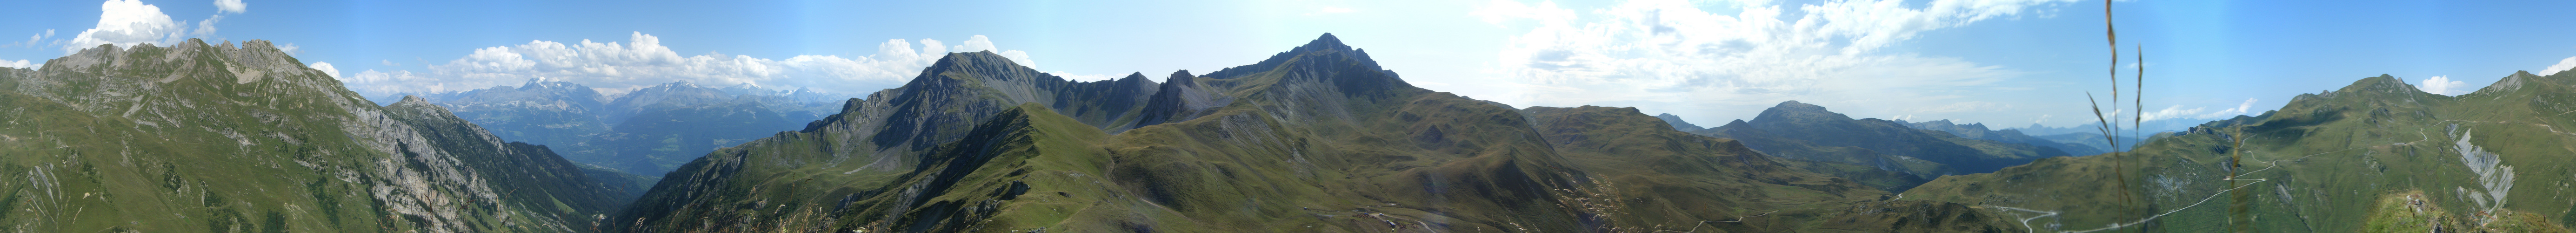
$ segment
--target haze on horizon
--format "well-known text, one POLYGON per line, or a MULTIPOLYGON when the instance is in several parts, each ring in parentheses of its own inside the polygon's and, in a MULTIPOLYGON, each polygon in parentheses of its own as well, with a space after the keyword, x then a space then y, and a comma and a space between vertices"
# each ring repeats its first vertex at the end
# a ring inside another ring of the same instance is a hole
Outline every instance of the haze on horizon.
MULTIPOLYGON (((945 52, 995 51, 1025 65, 1077 80, 1104 80, 1132 73, 1160 74, 1183 69, 1201 73, 1258 59, 1330 32, 1424 88, 1520 106, 1635 106, 1648 113, 1671 113, 1707 127, 1745 118, 1788 99, 1817 104, 1858 117, 1917 120, 1951 119, 2007 127, 2037 124, 2062 127, 2091 122, 2082 95, 2107 92, 2100 1, 2017 0, 1831 1, 1308 1, 1067 3, 1043 1, 900 2, 666 2, 582 1, 324 2, 112 0, 17 3, 1 12, 0 66, 34 68, 53 58, 101 44, 169 44, 195 37, 212 41, 272 40, 368 96, 450 92, 516 84, 537 78, 568 81, 617 92, 678 80, 716 86, 749 84, 778 89, 804 88, 854 94, 899 86, 945 52)), ((2576 43, 2559 40, 2572 32, 2546 29, 2576 17, 2548 10, 2576 6, 2576 2, 2326 1, 2135 1, 2121 1, 2117 12, 2123 57, 2145 47, 2149 119, 2214 119, 2278 108, 2290 96, 2341 87, 2361 78, 2390 73, 2435 94, 2462 95, 2521 69, 2546 74, 2576 66, 2576 43)), ((2137 64, 2123 61, 2123 78, 2137 64)))

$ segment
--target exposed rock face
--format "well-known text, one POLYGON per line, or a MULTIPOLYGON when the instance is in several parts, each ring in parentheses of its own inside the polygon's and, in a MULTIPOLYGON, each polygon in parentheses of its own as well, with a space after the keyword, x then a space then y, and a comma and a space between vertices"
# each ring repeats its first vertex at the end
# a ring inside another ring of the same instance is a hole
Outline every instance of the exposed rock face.
POLYGON ((2516 73, 2509 75, 2486 87, 2479 90, 2481 92, 2511 92, 2519 89, 2527 79, 2536 78, 2540 76, 2532 74, 2527 71, 2517 71, 2516 73))
POLYGON ((16 229, 44 232, 114 231, 308 231, 341 232, 392 231, 451 232, 534 231, 590 231, 599 214, 620 208, 633 187, 596 182, 543 147, 506 142, 415 97, 389 106, 377 106, 263 41, 218 45, 192 40, 174 46, 98 47, 48 62, 42 70, 11 69, 0 73, 0 98, 8 123, 0 128, 0 153, 11 154, 0 166, 12 179, 0 179, 2 205, 40 206, 29 215, 0 215, 0 223, 16 229))
POLYGON ((1145 108, 1140 114, 1139 120, 1134 124, 1139 127, 1194 118, 1211 112, 1211 110, 1233 102, 1233 97, 1220 93, 1220 89, 1202 84, 1198 81, 1199 77, 1192 76, 1188 71, 1182 70, 1172 73, 1159 88, 1159 91, 1150 97, 1145 108))

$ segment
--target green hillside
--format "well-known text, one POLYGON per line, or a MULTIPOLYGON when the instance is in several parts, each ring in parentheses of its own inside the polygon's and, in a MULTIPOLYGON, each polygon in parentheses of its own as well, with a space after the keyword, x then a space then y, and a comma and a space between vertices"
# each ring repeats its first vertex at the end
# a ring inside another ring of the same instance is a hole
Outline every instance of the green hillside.
POLYGON ((213 45, 193 39, 173 46, 96 47, 46 62, 42 69, 0 69, 0 139, 0 185, 0 226, 20 232, 587 232, 601 215, 624 206, 636 186, 595 181, 542 146, 508 143, 415 97, 384 107, 363 99, 321 72, 310 69, 266 41, 213 45))
POLYGON ((2022 216, 2033 229, 2075 231, 2091 230, 2201 232, 2233 230, 2267 232, 2346 232, 2449 227, 2442 231, 2565 232, 2564 226, 2575 222, 2576 201, 2564 198, 2576 189, 2565 185, 2576 173, 2568 154, 2576 154, 2576 137, 2555 126, 2576 123, 2575 110, 2576 74, 2541 76, 2518 72, 2483 90, 2459 96, 2430 95, 2389 76, 2365 78, 2339 90, 2297 96, 2281 110, 2205 124, 2183 132, 2156 136, 2131 153, 2044 159, 1993 173, 1944 177, 1906 192, 1908 200, 1934 200, 1986 206, 1998 213, 2022 216))

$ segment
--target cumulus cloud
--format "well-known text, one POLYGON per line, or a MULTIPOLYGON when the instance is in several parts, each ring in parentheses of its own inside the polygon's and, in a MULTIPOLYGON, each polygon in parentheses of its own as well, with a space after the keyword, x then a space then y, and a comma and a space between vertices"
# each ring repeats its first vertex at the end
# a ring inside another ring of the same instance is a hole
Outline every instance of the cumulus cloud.
POLYGON ((2569 57, 2562 60, 2558 63, 2545 68, 2537 74, 2542 75, 2550 75, 2572 69, 2576 69, 2576 57, 2569 57))
POLYGON ((244 13, 246 10, 247 4, 239 0, 216 0, 214 3, 217 7, 220 13, 244 13))
POLYGON ((316 62, 307 66, 311 68, 322 71, 327 75, 336 79, 341 77, 341 72, 335 68, 332 64, 325 62, 316 62))
POLYGON ((29 69, 37 68, 43 64, 39 63, 34 63, 28 60, 17 60, 13 61, 5 60, 0 60, 0 67, 10 68, 29 69))
MULTIPOLYGON (((188 38, 211 36, 218 30, 215 26, 224 16, 216 14, 204 20, 196 22, 194 30, 190 30, 188 21, 175 21, 156 6, 142 3, 138 0, 110 0, 102 3, 102 13, 96 26, 80 33, 70 40, 61 43, 66 54, 75 53, 82 49, 91 48, 105 44, 127 47, 148 43, 160 45, 175 44, 188 38)), ((30 46, 34 40, 52 36, 52 29, 30 40, 30 46)))
MULTIPOLYGON (((2257 100, 2250 98, 2233 108, 2226 108, 2211 112, 2204 107, 2185 109, 2180 105, 2173 105, 2161 110, 2146 112, 2141 116, 2147 121, 2152 121, 2178 119, 2216 119, 2248 114, 2257 100)), ((2115 116, 2121 115, 2114 112, 2115 116)))
POLYGON ((65 50, 66 54, 103 44, 114 44, 121 47, 127 47, 145 43, 172 44, 187 37, 187 29, 182 21, 174 21, 156 6, 142 3, 136 0, 108 0, 101 5, 102 13, 95 28, 84 31, 78 34, 66 44, 65 50))
POLYGON ((1840 0, 1793 6, 1778 5, 1767 1, 1740 1, 1711 6, 1733 14, 1712 13, 1693 2, 1678 0, 1629 0, 1581 16, 1552 2, 1529 4, 1508 0, 1497 0, 1471 13, 1488 22, 1502 24, 1530 21, 1530 32, 1510 38, 1500 57, 1499 69, 1489 71, 1511 77, 1523 94, 1502 100, 1546 106, 1613 104, 1666 109, 1658 111, 1705 112, 1722 109, 1738 112, 1790 99, 1841 107, 1836 110, 1883 114, 1906 114, 2005 110, 2013 106, 1964 100, 1994 89, 1980 88, 2018 76, 2023 72, 1951 58, 1880 51, 1931 30, 1963 26, 1975 22, 2018 14, 2028 8, 2073 0, 2002 0, 1996 1, 1934 0, 1917 4, 1894 0, 1840 0), (1724 99, 1726 103, 1710 103, 1707 99, 1724 99))
POLYGON ((805 88, 832 92, 861 93, 894 86, 917 75, 920 70, 952 51, 992 51, 1023 65, 1034 65, 1023 51, 998 49, 987 37, 977 35, 954 47, 933 39, 914 41, 895 39, 880 43, 874 55, 847 58, 833 55, 803 55, 780 59, 710 53, 701 55, 684 56, 659 43, 658 37, 635 32, 624 42, 596 42, 588 40, 566 43, 539 40, 517 45, 482 48, 443 64, 429 64, 425 72, 366 70, 342 80, 353 89, 371 95, 442 93, 519 84, 534 77, 578 83, 612 93, 676 81, 687 81, 703 85, 732 85, 749 84, 770 88, 790 89, 805 88))
POLYGON ((2419 85, 2425 91, 2432 94, 2443 95, 2457 95, 2469 93, 2470 90, 2463 81, 2454 81, 2449 79, 2445 76, 2435 76, 2430 78, 2419 81, 2419 85))
MULTIPOLYGON (((2206 111, 2206 108, 2200 108, 2182 109, 2182 105, 2174 105, 2161 110, 2144 112, 2141 116, 2147 121, 2152 121, 2170 119, 2177 119, 2177 116, 2197 116, 2202 112, 2206 111)), ((2123 116, 2114 112, 2113 116, 2123 116)))

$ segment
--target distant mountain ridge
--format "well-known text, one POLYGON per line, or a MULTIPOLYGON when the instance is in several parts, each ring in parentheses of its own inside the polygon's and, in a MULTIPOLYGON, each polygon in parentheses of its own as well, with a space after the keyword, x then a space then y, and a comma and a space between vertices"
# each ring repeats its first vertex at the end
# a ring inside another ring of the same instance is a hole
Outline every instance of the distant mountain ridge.
POLYGON ((1689 132, 1703 130, 1706 128, 1686 122, 1675 115, 1668 113, 1665 113, 1654 116, 1663 121, 1672 127, 1673 129, 1684 132, 1689 132))
POLYGON ((1910 122, 1899 120, 1894 122, 1914 128, 1940 131, 1952 134, 1959 137, 2008 143, 2016 143, 2055 148, 2074 156, 2094 155, 2108 152, 2103 148, 2085 144, 2063 142, 2026 135, 2017 129, 1990 130, 1981 123, 1973 124, 1954 124, 1947 120, 1938 120, 1922 122, 1910 122))
POLYGON ((1717 127, 1691 132, 1700 135, 1741 140, 1749 147, 1779 157, 1818 162, 1800 164, 1802 168, 1852 179, 1886 190, 1900 191, 1929 180, 1946 175, 1990 172, 2003 167, 2019 165, 2035 159, 2071 155, 2056 148, 1960 137, 1947 132, 1911 128, 1904 123, 1873 118, 1857 119, 1829 111, 1825 107, 1793 101, 1787 101, 1766 110, 1750 121, 1739 120, 1717 127), (1886 172, 1900 173, 1905 175, 1891 175, 1886 172))
POLYGON ((499 87, 427 96, 431 101, 455 110, 461 117, 485 126, 504 138, 551 146, 574 161, 649 177, 657 177, 670 169, 716 148, 730 146, 778 132, 799 129, 804 123, 831 114, 847 97, 805 89, 793 90, 771 90, 748 84, 720 87, 707 87, 684 81, 661 84, 614 95, 603 95, 591 88, 574 83, 541 79, 532 79, 519 87, 499 87))

